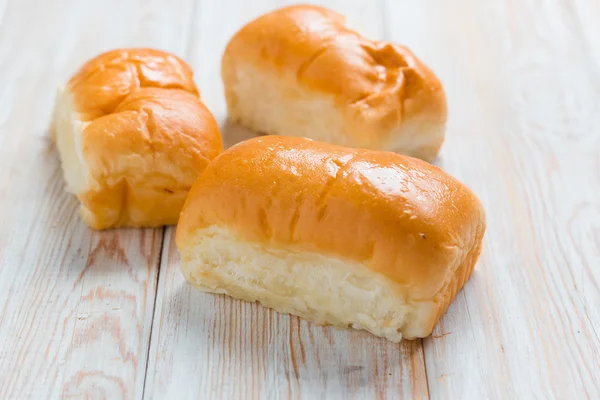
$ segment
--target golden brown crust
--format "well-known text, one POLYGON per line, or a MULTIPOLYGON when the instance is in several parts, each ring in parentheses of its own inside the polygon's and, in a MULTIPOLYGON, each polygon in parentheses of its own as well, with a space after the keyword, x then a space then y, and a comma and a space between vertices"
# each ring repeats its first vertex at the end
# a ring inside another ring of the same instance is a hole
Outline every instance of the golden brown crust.
POLYGON ((209 111, 200 101, 190 68, 184 61, 168 53, 149 49, 124 49, 104 53, 87 62, 69 81, 57 102, 54 126, 58 127, 55 137, 58 141, 64 168, 81 168, 82 178, 75 191, 81 203, 82 218, 91 226, 98 229, 122 226, 156 226, 176 223, 185 198, 193 182, 205 167, 223 148, 217 123, 209 111), (80 165, 67 165, 66 158, 73 160, 80 159, 80 165))
POLYGON ((369 268, 390 278, 409 293, 411 302, 433 301, 436 309, 444 310, 471 273, 485 229, 484 211, 477 197, 465 186, 438 168, 420 160, 392 153, 346 148, 299 138, 268 136, 249 140, 236 145, 214 159, 193 186, 184 206, 177 231, 177 244, 179 248, 186 246, 196 230, 215 225, 232 230, 245 239, 301 251, 312 251, 362 262, 369 268))
MULTIPOLYGON (((431 134, 435 155, 443 140, 443 129, 447 116, 446 98, 442 85, 433 72, 415 57, 409 49, 388 42, 368 40, 346 27, 344 17, 332 11, 316 6, 303 5, 282 8, 257 18, 242 28, 228 44, 222 62, 222 73, 230 109, 236 106, 235 92, 231 89, 235 84, 236 76, 235 70, 241 65, 248 64, 283 74, 295 74, 299 86, 335 96, 339 106, 344 108, 353 125, 365 135, 374 135, 380 137, 380 148, 385 148, 392 135, 399 135, 396 129, 399 125, 409 123, 411 127, 422 126, 423 135, 428 135, 428 131, 437 131, 431 134)), ((287 132, 276 132, 283 135, 287 132)))
POLYGON ((112 113, 128 94, 137 88, 148 87, 182 89, 198 96, 198 91, 194 82, 192 70, 183 60, 172 54, 158 50, 142 48, 112 50, 101 54, 87 61, 68 81, 66 89, 73 94, 76 109, 84 121, 88 121, 95 118, 112 113))

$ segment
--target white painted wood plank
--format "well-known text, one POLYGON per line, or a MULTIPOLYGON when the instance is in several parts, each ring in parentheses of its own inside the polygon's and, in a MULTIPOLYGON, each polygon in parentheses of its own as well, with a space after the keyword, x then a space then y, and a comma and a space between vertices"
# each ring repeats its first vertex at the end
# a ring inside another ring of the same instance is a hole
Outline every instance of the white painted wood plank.
POLYGON ((181 53, 191 5, 189 1, 146 1, 122 2, 114 0, 98 2, 66 0, 46 1, 11 0, 0 2, 0 75, 3 81, 0 96, 0 284, 0 399, 79 398, 141 398, 143 387, 162 235, 162 230, 118 230, 92 233, 78 218, 74 199, 65 194, 57 155, 47 139, 47 127, 57 84, 62 82, 86 59, 106 49, 123 46, 153 46, 181 53))
MULTIPOLYGON (((145 392, 154 399, 231 398, 326 398, 330 399, 361 398, 428 398, 422 343, 418 341, 393 344, 358 331, 341 331, 312 325, 295 317, 281 315, 257 305, 199 292, 184 281, 179 268, 179 257, 173 240, 174 228, 166 232, 145 392)), ((222 125, 226 144, 230 145, 238 141, 253 136, 251 132, 227 122, 220 72, 220 58, 229 39, 243 24, 263 13, 292 2, 288 1, 263 0, 250 2, 232 0, 217 2, 205 0, 196 9, 194 32, 188 56, 197 74, 203 99, 222 125)), ((372 37, 381 38, 384 33, 381 8, 376 3, 366 0, 340 0, 318 2, 346 15, 372 37)))
POLYGON ((425 344, 427 374, 431 398, 600 398, 600 341, 598 335, 600 295, 600 127, 599 70, 591 62, 588 44, 596 41, 598 28, 576 29, 567 0, 482 2, 475 0, 448 2, 441 0, 387 0, 390 35, 414 49, 439 74, 448 91, 451 117, 447 139, 439 165, 471 186, 481 197, 488 213, 488 228, 483 256, 472 279, 425 344))
POLYGON ((587 0, 564 0, 565 16, 571 23, 571 28, 581 39, 581 45, 589 58, 589 67, 596 70, 600 70, 600 26, 597 21, 600 21, 600 1, 596 0, 591 1, 587 0))

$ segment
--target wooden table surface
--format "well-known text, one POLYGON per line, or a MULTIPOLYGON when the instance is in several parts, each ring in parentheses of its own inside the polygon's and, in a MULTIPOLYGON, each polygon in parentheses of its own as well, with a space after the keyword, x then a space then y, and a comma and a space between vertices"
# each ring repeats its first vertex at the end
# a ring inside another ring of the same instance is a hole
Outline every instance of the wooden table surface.
POLYGON ((219 120, 228 145, 252 134, 227 122, 220 76, 220 56, 230 36, 251 18, 292 1, 250 0, 0 0, 0 399, 84 398, 88 399, 345 398, 524 399, 600 399, 600 0, 323 0, 318 3, 344 13, 366 35, 407 45, 439 75, 447 90, 451 115, 447 138, 437 164, 473 188, 486 206, 488 226, 483 253, 473 276, 429 338, 394 344, 357 331, 341 331, 312 325, 295 317, 283 316, 259 306, 195 291, 182 279, 172 228, 94 232, 79 220, 76 201, 66 194, 57 154, 48 139, 47 127, 56 89, 84 60, 112 47, 149 46, 174 52, 192 64, 204 101, 219 120))

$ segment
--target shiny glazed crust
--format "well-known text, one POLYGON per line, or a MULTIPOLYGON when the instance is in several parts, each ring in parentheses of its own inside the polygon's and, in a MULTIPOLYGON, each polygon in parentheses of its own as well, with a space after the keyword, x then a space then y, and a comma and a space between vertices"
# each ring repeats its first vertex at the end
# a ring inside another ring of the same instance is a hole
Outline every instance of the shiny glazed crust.
POLYGON ((272 134, 291 136, 302 136, 343 145, 395 151, 429 160, 435 158, 443 142, 447 115, 446 99, 442 85, 432 71, 419 61, 409 49, 387 42, 368 40, 346 27, 344 17, 332 11, 316 6, 302 5, 282 8, 257 18, 242 28, 229 42, 222 60, 222 75, 229 112, 232 118, 259 131, 272 134), (296 118, 317 121, 303 129, 297 127, 296 118), (303 105, 311 100, 322 104, 308 112, 303 105), (331 121, 330 113, 339 114, 336 121, 331 121), (283 114, 290 123, 279 121, 283 114))
POLYGON ((92 228, 101 229, 122 226, 156 226, 176 223, 185 198, 193 182, 209 161, 223 149, 218 127, 212 115, 200 101, 191 70, 185 62, 171 54, 151 49, 119 49, 102 54, 85 63, 58 93, 53 118, 52 134, 59 151, 68 191, 76 195, 81 204, 81 216, 92 228))
POLYGON ((177 231, 177 245, 184 256, 184 270, 190 270, 195 256, 188 251, 196 244, 198 231, 216 228, 227 229, 242 241, 258 244, 267 252, 271 249, 283 249, 291 253, 309 252, 361 264, 364 268, 383 276, 397 288, 399 295, 412 308, 412 319, 404 328, 404 337, 422 337, 428 334, 468 279, 478 257, 485 228, 485 215, 479 199, 465 186, 438 168, 421 160, 389 152, 346 148, 301 138, 265 136, 237 144, 213 160, 193 186, 184 206, 177 231))

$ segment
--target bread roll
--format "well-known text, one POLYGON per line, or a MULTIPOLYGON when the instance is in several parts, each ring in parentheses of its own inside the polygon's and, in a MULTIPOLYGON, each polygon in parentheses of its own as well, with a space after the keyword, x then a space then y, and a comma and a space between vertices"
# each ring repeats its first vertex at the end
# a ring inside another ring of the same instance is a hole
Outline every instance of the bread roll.
POLYGON ((447 110, 443 87, 433 72, 417 59, 409 49, 391 43, 368 40, 345 26, 344 17, 332 11, 316 6, 302 5, 283 8, 260 17, 242 28, 229 42, 222 60, 222 75, 229 114, 231 119, 262 133, 304 137, 345 146, 393 151, 432 161, 436 156, 444 139, 447 110))
POLYGON ((68 191, 76 195, 80 202, 81 217, 93 228, 100 229, 122 226, 149 227, 176 223, 184 201, 193 182, 211 159, 223 150, 218 126, 212 115, 200 101, 190 68, 185 62, 171 54, 151 49, 122 49, 108 52, 95 57, 82 66, 59 92, 56 101, 51 132, 59 153, 68 191))
POLYGON ((321 324, 364 329, 376 335, 395 341, 427 336, 471 274, 479 254, 485 227, 485 215, 479 200, 468 188, 438 168, 418 159, 393 153, 340 147, 303 138, 264 136, 237 144, 211 162, 193 186, 184 206, 177 229, 176 242, 182 258, 182 270, 185 277, 200 289, 250 301, 257 301, 280 312, 294 314, 321 324))

